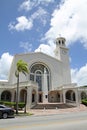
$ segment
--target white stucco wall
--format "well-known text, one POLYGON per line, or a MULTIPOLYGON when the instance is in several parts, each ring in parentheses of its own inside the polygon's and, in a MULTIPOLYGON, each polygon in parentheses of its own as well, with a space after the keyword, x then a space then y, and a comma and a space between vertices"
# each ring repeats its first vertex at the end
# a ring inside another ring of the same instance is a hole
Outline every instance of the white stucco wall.
MULTIPOLYGON (((64 78, 65 79, 63 71, 70 71, 68 70, 64 70, 63 66, 64 68, 63 62, 56 59, 43 53, 39 52, 36 53, 32 53, 26 54, 15 55, 13 61, 11 68, 10 74, 9 77, 9 83, 12 84, 16 83, 17 81, 15 80, 17 80, 15 76, 16 65, 17 61, 21 59, 28 63, 29 68, 33 63, 37 62, 40 63, 41 63, 47 66, 48 67, 49 67, 51 74, 51 85, 49 86, 53 87, 50 89, 53 89, 57 87, 63 85, 61 84, 66 84, 63 82, 65 82, 64 78)), ((29 80, 29 76, 25 77, 25 75, 21 74, 20 75, 20 82, 23 82, 29 80)), ((66 80, 67 85, 69 82, 70 84, 70 80, 69 78, 67 74, 66 73, 66 76, 69 80, 66 80)))

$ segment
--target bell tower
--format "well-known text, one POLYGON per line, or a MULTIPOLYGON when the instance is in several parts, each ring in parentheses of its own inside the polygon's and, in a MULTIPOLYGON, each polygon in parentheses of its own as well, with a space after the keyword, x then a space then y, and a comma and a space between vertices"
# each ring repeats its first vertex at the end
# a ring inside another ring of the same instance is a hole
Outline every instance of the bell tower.
POLYGON ((62 71, 63 75, 64 83, 71 83, 71 78, 70 67, 69 56, 68 52, 69 54, 69 49, 67 48, 65 43, 66 41, 66 39, 62 37, 58 37, 58 39, 57 37, 55 41, 56 47, 55 51, 54 49, 55 57, 55 58, 59 60, 59 62, 60 60, 62 64, 61 67, 62 65, 62 69, 63 73, 62 71))
POLYGON ((62 37, 58 37, 60 38, 56 38, 55 42, 56 46, 56 49, 54 50, 55 56, 57 59, 62 60, 61 57, 62 59, 62 52, 63 54, 67 53, 68 49, 66 47, 66 43, 65 45, 66 39, 62 37))

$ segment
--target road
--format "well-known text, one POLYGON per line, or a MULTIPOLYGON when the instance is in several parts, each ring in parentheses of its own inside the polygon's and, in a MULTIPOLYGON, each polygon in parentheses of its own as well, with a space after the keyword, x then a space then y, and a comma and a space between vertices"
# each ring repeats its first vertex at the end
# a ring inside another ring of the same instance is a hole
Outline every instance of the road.
POLYGON ((32 116, 20 117, 16 117, 12 119, 13 118, 9 119, 0 119, 0 130, 39 130, 37 129, 44 130, 87 130, 87 112, 78 112, 76 113, 59 114, 57 115, 41 116, 32 116))

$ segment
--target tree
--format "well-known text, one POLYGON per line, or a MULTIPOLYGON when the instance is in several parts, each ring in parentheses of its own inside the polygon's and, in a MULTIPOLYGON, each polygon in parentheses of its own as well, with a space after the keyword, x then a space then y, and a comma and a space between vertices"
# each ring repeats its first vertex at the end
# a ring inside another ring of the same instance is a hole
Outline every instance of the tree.
POLYGON ((17 65, 16 63, 16 68, 15 75, 17 78, 17 86, 16 99, 16 114, 18 114, 18 106, 19 92, 19 74, 22 73, 26 76, 26 74, 28 74, 29 73, 28 64, 22 60, 18 60, 17 65))

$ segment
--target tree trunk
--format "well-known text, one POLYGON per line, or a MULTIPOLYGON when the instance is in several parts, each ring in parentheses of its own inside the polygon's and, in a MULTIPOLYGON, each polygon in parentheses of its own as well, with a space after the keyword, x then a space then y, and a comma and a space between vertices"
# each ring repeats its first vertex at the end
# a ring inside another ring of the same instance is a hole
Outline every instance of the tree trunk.
POLYGON ((26 113, 26 108, 27 96, 27 91, 24 95, 25 99, 25 104, 24 113, 26 113))
POLYGON ((16 98, 16 114, 18 114, 18 106, 19 94, 19 75, 18 73, 17 81, 17 85, 16 98))

